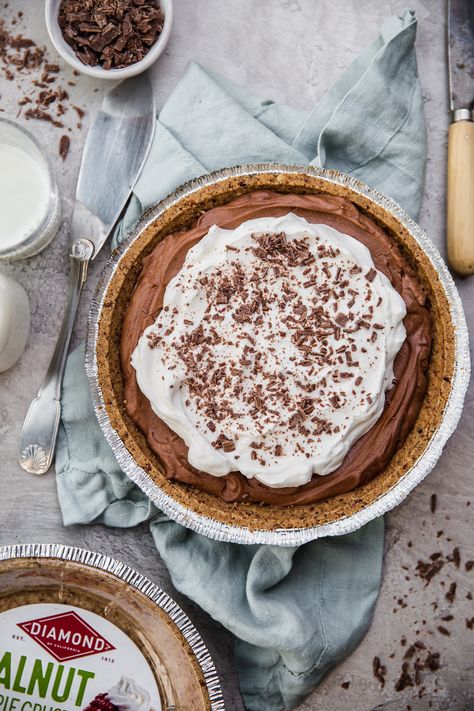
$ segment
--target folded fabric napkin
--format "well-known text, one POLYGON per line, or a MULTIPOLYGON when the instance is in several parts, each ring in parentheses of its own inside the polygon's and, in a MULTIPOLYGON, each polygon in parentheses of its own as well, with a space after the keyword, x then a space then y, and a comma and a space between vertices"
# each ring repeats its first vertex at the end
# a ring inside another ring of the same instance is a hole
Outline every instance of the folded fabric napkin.
MULTIPOLYGON (((174 585, 237 636, 236 656, 242 693, 248 711, 277 711, 294 708, 316 685, 328 669, 354 649, 368 629, 381 580, 384 524, 379 518, 354 534, 320 540, 297 548, 227 544, 211 540, 187 530, 160 513, 120 469, 97 424, 89 396, 82 347, 70 355, 63 384, 62 417, 56 460, 58 494, 65 524, 100 522, 110 526, 130 527, 148 519, 158 552, 169 568, 174 585)), ((417 24, 413 14, 408 11, 384 24, 378 39, 354 62, 311 113, 256 98, 246 90, 192 63, 159 114, 152 149, 116 238, 119 242, 144 210, 183 182, 218 168, 251 162, 279 162, 317 165, 348 172, 397 199, 412 215, 417 215, 421 199, 426 151, 426 140, 422 97, 417 75, 414 45, 417 24)))

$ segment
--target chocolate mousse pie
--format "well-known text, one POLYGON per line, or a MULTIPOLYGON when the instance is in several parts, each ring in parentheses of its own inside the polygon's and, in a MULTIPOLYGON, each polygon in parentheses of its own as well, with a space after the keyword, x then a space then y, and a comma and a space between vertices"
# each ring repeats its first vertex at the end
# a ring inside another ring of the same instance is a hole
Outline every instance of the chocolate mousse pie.
POLYGON ((400 238, 394 228, 355 200, 340 185, 331 195, 308 183, 305 192, 296 178, 280 179, 276 190, 254 175, 214 200, 206 199, 182 228, 150 229, 141 241, 119 298, 113 301, 115 337, 120 346, 120 361, 113 375, 120 379, 123 441, 138 461, 172 495, 202 513, 256 527, 299 525, 332 517, 331 509, 353 512, 394 484, 420 454, 442 411, 430 412, 427 406, 448 396, 451 361, 446 330, 449 326, 441 291, 426 273, 431 268, 420 247, 400 238), (428 397, 428 385, 443 371, 445 385, 428 397))

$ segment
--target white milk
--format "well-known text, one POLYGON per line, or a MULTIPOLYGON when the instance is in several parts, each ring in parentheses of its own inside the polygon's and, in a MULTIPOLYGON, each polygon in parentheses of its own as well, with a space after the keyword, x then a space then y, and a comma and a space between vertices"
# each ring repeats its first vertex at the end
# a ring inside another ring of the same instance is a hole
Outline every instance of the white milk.
POLYGON ((46 214, 48 208, 50 187, 48 175, 45 169, 33 158, 16 146, 0 142, 0 250, 11 248, 21 243, 40 225, 46 214))

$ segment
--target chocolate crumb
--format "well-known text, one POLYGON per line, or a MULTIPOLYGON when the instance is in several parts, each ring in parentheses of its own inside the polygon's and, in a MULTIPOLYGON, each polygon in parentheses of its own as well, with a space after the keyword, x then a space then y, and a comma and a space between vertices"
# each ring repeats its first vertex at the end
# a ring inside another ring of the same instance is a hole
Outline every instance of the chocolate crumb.
POLYGON ((70 141, 69 137, 67 135, 63 134, 60 139, 59 144, 59 154, 63 161, 65 160, 67 156, 69 151, 70 141))
POLYGON ((374 678, 375 677, 380 683, 382 689, 385 685, 385 678, 387 671, 386 666, 382 665, 380 660, 378 656, 374 656, 372 665, 374 678))
POLYGON ((436 493, 433 493, 430 498, 430 507, 431 513, 435 513, 437 506, 437 497, 436 493))
POLYGON ((440 654, 438 653, 429 653, 426 659, 425 664, 430 671, 436 671, 439 669, 440 665, 440 654))
POLYGON ((451 584, 449 589, 445 596, 448 601, 452 604, 454 601, 456 594, 456 590, 457 586, 456 582, 451 583, 451 584))
POLYGON ((414 686, 413 680, 411 676, 408 672, 409 666, 408 662, 404 662, 402 666, 402 671, 400 676, 398 680, 395 685, 395 691, 399 692, 404 690, 405 688, 414 686))
POLYGON ((451 555, 446 557, 449 562, 453 562, 456 568, 459 568, 461 560, 459 548, 455 547, 451 555))
POLYGON ((30 119, 34 119, 43 120, 49 122, 56 127, 63 128, 64 124, 60 121, 56 120, 51 113, 45 111, 37 107, 28 109, 25 113, 25 118, 30 119))

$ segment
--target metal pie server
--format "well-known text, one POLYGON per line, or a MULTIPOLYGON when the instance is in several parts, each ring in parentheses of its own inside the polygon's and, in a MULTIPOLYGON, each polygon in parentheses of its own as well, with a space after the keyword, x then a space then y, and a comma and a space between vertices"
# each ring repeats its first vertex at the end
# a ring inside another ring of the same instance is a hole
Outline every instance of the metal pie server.
POLYGON ((474 0, 448 0, 448 51, 450 103, 452 118, 448 136, 447 230, 448 261, 451 267, 461 275, 474 274, 474 0))
POLYGON ((72 240, 69 253, 71 284, 68 301, 57 343, 45 378, 27 413, 20 437, 18 455, 20 466, 29 473, 42 474, 47 472, 53 459, 61 411, 61 385, 71 336, 80 299, 90 260, 95 258, 114 227, 128 200, 150 149, 155 125, 155 107, 151 82, 146 73, 120 83, 105 97, 101 108, 88 132, 79 174, 71 228, 72 240))

